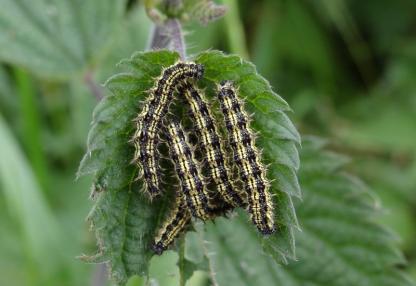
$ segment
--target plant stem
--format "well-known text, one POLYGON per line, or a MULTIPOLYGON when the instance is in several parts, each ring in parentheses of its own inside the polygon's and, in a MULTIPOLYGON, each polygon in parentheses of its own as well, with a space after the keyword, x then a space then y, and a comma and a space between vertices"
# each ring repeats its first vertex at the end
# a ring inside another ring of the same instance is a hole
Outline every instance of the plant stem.
POLYGON ((107 266, 104 262, 103 264, 97 264, 96 268, 95 269, 91 285, 94 286, 102 286, 106 284, 107 280, 107 266))
POLYGON ((228 12, 225 17, 225 21, 228 39, 231 52, 239 55, 246 59, 250 58, 249 57, 244 30, 243 24, 240 20, 239 13, 238 2, 235 0, 223 0, 223 2, 228 8, 228 12))
POLYGON ((185 237, 183 237, 179 242, 179 256, 178 260, 179 276, 179 286, 185 286, 186 281, 185 278, 184 268, 185 260, 185 237))
POLYGON ((170 40, 170 39, 167 33, 165 25, 159 25, 155 24, 152 28, 151 37, 149 45, 149 49, 155 50, 167 48, 169 46, 170 40))
MULTIPOLYGON (((186 47, 181 24, 180 20, 176 18, 169 18, 160 23, 154 20, 156 23, 152 29, 150 41, 149 48, 154 50, 161 49, 169 49, 178 52, 182 61, 186 59, 186 47)), ((149 17, 158 18, 160 19, 166 15, 158 17, 154 14, 160 14, 154 7, 154 3, 152 0, 148 0, 145 2, 149 17)), ((182 1, 178 0, 165 0, 163 4, 171 9, 182 5, 182 1)))
POLYGON ((177 19, 171 19, 167 21, 167 25, 169 29, 169 33, 171 42, 171 48, 179 53, 181 59, 185 61, 186 55, 186 51, 185 42, 182 30, 182 26, 179 20, 177 19))
POLYGON ((91 93, 99 102, 103 97, 103 91, 102 89, 96 82, 93 78, 93 74, 92 71, 88 71, 85 75, 84 77, 84 81, 87 86, 91 92, 91 93))
POLYGON ((186 47, 184 38, 182 30, 182 25, 178 19, 173 18, 167 20, 161 25, 156 24, 153 28, 150 43, 150 49, 156 50, 159 49, 169 49, 178 52, 182 60, 186 60, 186 47))

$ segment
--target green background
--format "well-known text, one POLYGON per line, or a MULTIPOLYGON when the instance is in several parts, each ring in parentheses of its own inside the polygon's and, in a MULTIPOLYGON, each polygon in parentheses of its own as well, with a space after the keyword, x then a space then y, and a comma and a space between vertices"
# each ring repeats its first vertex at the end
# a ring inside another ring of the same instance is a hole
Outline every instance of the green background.
MULTIPOLYGON (((136 51, 145 49, 151 25, 139 1, 92 0, 88 1, 30 1, 0 0, 0 285, 102 285, 102 267, 80 262, 76 257, 84 253, 91 254, 96 250, 94 238, 85 219, 92 205, 89 199, 90 178, 75 179, 75 173, 84 152, 92 111, 96 103, 94 92, 114 72, 116 63, 136 51)), ((375 191, 384 210, 378 220, 395 231, 400 238, 398 242, 408 261, 404 269, 416 278, 416 126, 416 2, 412 0, 363 0, 274 0, 246 1, 224 1, 231 9, 225 18, 206 27, 191 23, 185 25, 188 55, 212 48, 238 54, 254 62, 260 74, 267 78, 278 93, 289 102, 294 112, 290 115, 301 133, 321 136, 330 139, 330 148, 352 158, 347 171, 360 177, 375 191)), ((150 274, 162 285, 176 285, 178 272, 175 267, 176 253, 170 252, 165 256, 153 258, 150 274)), ((198 271, 188 285, 206 285, 206 274, 198 271)), ((142 285, 141 278, 133 278, 128 285, 142 285)))

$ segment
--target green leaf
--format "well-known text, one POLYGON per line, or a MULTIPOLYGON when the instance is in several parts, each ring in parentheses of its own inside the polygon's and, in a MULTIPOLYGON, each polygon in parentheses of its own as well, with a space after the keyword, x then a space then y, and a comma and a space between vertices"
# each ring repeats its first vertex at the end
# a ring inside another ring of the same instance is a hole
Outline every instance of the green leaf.
MULTIPOLYGON (((335 93, 335 77, 343 78, 343 69, 336 68, 336 58, 330 46, 333 40, 322 26, 321 17, 317 16, 322 10, 312 11, 310 3, 298 0, 291 1, 266 1, 261 4, 262 12, 249 43, 252 58, 260 72, 270 79, 274 85, 278 86, 287 92, 286 98, 299 92, 314 87, 318 93, 335 93)), ((298 116, 300 110, 296 108, 296 113, 298 116)), ((316 6, 322 7, 321 1, 316 6)), ((292 107, 295 108, 294 102, 291 101, 292 107)), ((309 96, 308 100, 315 100, 309 96)), ((330 1, 331 3, 340 1, 330 1)))
POLYGON ((0 60, 23 66, 39 76, 56 79, 66 78, 71 75, 81 71, 100 57, 109 43, 124 12, 125 1, 101 0, 88 0, 54 1, 38 0, 32 1, 26 0, 0 0, 0 21, 0 60))
POLYGON ((139 104, 146 96, 146 91, 153 86, 154 76, 160 74, 163 66, 168 66, 174 63, 179 57, 176 53, 164 51, 162 52, 137 53, 131 59, 127 61, 130 65, 141 64, 136 66, 137 72, 119 74, 109 79, 106 85, 113 93, 105 97, 95 109, 93 117, 93 124, 88 137, 88 150, 80 165, 78 176, 89 174, 95 174, 94 191, 98 197, 94 207, 89 216, 92 226, 96 233, 100 248, 98 253, 91 257, 83 257, 87 260, 95 262, 110 261, 113 281, 123 286, 131 275, 147 275, 149 261, 153 254, 150 248, 154 235, 165 213, 165 206, 167 199, 151 203, 141 193, 141 182, 132 181, 136 175, 136 170, 130 162, 133 157, 133 147, 127 142, 131 139, 133 129, 132 120, 138 112, 139 104))
MULTIPOLYGON (((197 270, 208 271, 209 269, 208 265, 208 261, 204 253, 204 246, 202 241, 201 241, 199 233, 195 231, 190 231, 186 233, 185 245, 184 262, 182 266, 182 271, 184 276, 184 280, 188 281, 197 270)), ((200 222, 194 223, 194 227, 197 228, 202 229, 204 225, 200 222)))
MULTIPOLYGON (((173 64, 179 58, 176 53, 165 51, 138 53, 127 60, 123 60, 119 65, 126 71, 115 75, 107 81, 106 87, 112 92, 95 108, 92 125, 88 138, 88 150, 81 163, 77 176, 94 174, 93 196, 98 198, 89 217, 99 243, 99 251, 95 256, 84 257, 87 261, 98 262, 109 261, 111 265, 112 277, 117 284, 122 285, 133 275, 147 275, 149 261, 153 254, 150 248, 152 240, 169 205, 169 196, 150 203, 141 193, 141 182, 133 180, 138 170, 129 163, 133 157, 133 148, 128 142, 134 130, 132 120, 139 110, 140 101, 144 100, 148 91, 154 84, 155 78, 160 75, 162 68, 173 64)), ((299 227, 291 196, 301 196, 296 174, 299 164, 297 145, 300 140, 299 135, 288 118, 283 112, 290 109, 286 102, 272 91, 268 82, 257 73, 253 65, 236 56, 228 56, 216 51, 199 54, 194 60, 205 65, 206 75, 198 84, 201 89, 206 88, 209 97, 215 92, 215 84, 227 79, 232 79, 239 88, 240 96, 246 100, 249 111, 253 113, 253 126, 259 134, 258 146, 262 148, 266 163, 272 164, 271 169, 283 169, 271 189, 274 195, 278 233, 263 240, 263 247, 267 250, 279 261, 285 261, 289 258, 294 258, 294 229, 299 227)), ((207 269, 203 253, 197 251, 198 245, 191 248, 187 244, 182 271, 186 280, 196 268, 207 269)), ((259 236, 251 223, 246 219, 241 221, 242 226, 259 236)), ((277 173, 271 170, 270 175, 277 173)))
POLYGON ((389 231, 380 226, 374 219, 378 211, 370 191, 356 178, 343 173, 339 163, 329 164, 326 159, 346 161, 342 157, 338 158, 336 154, 322 151, 324 144, 313 139, 303 140, 302 159, 302 167, 300 173, 300 180, 305 198, 296 204, 299 219, 303 231, 296 234, 297 261, 284 266, 277 266, 269 256, 273 252, 261 250, 261 238, 244 224, 247 219, 244 215, 239 215, 231 220, 217 219, 215 224, 208 224, 205 232, 199 231, 209 260, 210 272, 216 274, 211 278, 219 285, 326 285, 330 286, 353 285, 390 285, 415 285, 395 266, 403 263, 404 259, 396 244, 396 237, 389 231))
POLYGON ((8 210, 13 218, 14 223, 18 225, 22 233, 21 247, 33 265, 42 265, 42 267, 36 268, 41 274, 46 276, 55 270, 59 261, 61 253, 61 244, 60 230, 57 222, 46 202, 38 183, 25 157, 16 140, 1 116, 0 117, 0 158, 0 189, 5 198, 8 210), (50 259, 43 259, 46 257, 50 259))
POLYGON ((10 79, 7 73, 7 72, 3 66, 1 66, 0 69, 0 98, 1 102, 6 101, 4 102, 8 102, 12 100, 13 94, 13 90, 12 85, 10 81, 10 79))
MULTIPOLYGON (((270 164, 269 177, 275 179, 270 190, 274 195, 276 219, 279 225, 277 233, 262 241, 265 250, 270 251, 272 256, 279 262, 286 262, 288 258, 295 259, 294 228, 299 228, 291 196, 300 196, 300 189, 295 171, 299 168, 299 158, 297 146, 300 142, 300 136, 284 112, 291 110, 286 101, 272 91, 270 84, 263 77, 258 74, 254 65, 234 55, 226 55, 218 51, 209 51, 199 54, 196 58, 197 62, 204 64, 205 68, 205 85, 212 87, 223 80, 233 80, 239 91, 239 96, 245 99, 247 108, 253 115, 253 127, 258 133, 257 145, 263 149, 263 156, 266 162, 270 164), (277 172, 280 168, 285 172, 277 172)), ((246 227, 253 228, 250 224, 246 222, 246 227)))
POLYGON ((122 25, 120 25, 112 43, 111 49, 105 59, 105 60, 100 63, 100 67, 97 71, 97 77, 100 81, 104 81, 114 74, 114 66, 119 63, 120 59, 129 57, 136 51, 141 50, 145 50, 148 39, 148 34, 152 24, 151 20, 147 17, 143 5, 139 4, 132 8, 124 18, 122 25))
POLYGON ((6 70, 3 66, 0 66, 0 109, 1 113, 5 115, 6 118, 12 117, 16 112, 17 106, 17 99, 16 99, 14 87, 12 85, 11 80, 6 70))

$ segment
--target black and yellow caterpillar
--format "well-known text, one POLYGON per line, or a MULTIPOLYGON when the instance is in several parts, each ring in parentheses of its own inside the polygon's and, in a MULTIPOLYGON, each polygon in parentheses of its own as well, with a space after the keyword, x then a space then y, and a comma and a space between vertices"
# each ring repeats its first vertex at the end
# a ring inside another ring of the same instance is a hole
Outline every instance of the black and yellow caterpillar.
POLYGON ((196 134, 200 140, 202 150, 208 164, 210 176, 214 181, 217 189, 223 200, 230 206, 234 207, 243 206, 245 202, 244 194, 243 194, 237 190, 233 183, 231 174, 225 154, 215 120, 211 113, 207 103, 202 93, 194 87, 193 83, 184 83, 179 89, 179 93, 183 95, 190 106, 191 116, 195 125, 196 134))
POLYGON ((160 77, 156 82, 155 86, 150 91, 150 95, 148 99, 145 103, 142 110, 135 119, 136 125, 136 130, 131 140, 135 147, 135 152, 133 160, 140 168, 140 173, 139 177, 144 176, 144 189, 151 199, 160 193, 161 179, 161 172, 158 164, 159 158, 158 148, 159 136, 159 132, 163 119, 167 113, 175 91, 179 85, 184 83, 188 80, 194 80, 199 79, 203 76, 204 70, 202 65, 194 63, 179 62, 164 69, 160 77))
POLYGON ((151 199, 161 193, 161 169, 158 162, 160 157, 158 149, 161 134, 165 135, 170 157, 174 165, 175 172, 180 184, 176 192, 173 208, 162 224, 153 241, 152 248, 159 255, 171 245, 175 239, 190 223, 193 217, 206 221, 227 213, 231 209, 242 206, 247 207, 252 221, 262 234, 272 234, 276 229, 274 218, 272 197, 269 191, 270 183, 267 178, 267 170, 261 161, 261 155, 255 144, 255 135, 250 126, 250 119, 245 110, 243 103, 238 97, 236 89, 231 81, 223 81, 219 86, 217 95, 224 118, 229 143, 233 151, 232 162, 226 152, 218 129, 218 125, 202 92, 196 88, 195 81, 203 78, 204 68, 201 64, 189 62, 179 62, 164 69, 151 90, 142 110, 135 119, 135 130, 131 140, 135 148, 133 161, 140 169, 139 177, 144 177, 144 190, 151 199), (189 103, 191 119, 200 142, 199 148, 205 161, 209 176, 208 180, 203 176, 201 163, 196 160, 194 152, 195 147, 191 145, 183 127, 176 118, 167 120, 170 105, 173 100, 175 91, 189 103), (230 165, 236 166, 243 187, 241 191, 235 182, 230 165), (216 189, 215 193, 209 191, 207 187, 211 178, 216 189))
POLYGON ((238 98, 236 90, 231 81, 224 81, 219 85, 218 97, 229 137, 229 142, 233 150, 235 163, 238 167, 241 178, 248 196, 248 209, 252 220, 261 233, 268 234, 275 232, 275 228, 272 198, 269 192, 270 184, 266 176, 266 168, 260 161, 261 156, 255 145, 254 132, 250 129, 249 122, 249 117, 243 107, 242 101, 238 98))
POLYGON ((186 205, 184 197, 181 190, 177 190, 176 195, 174 206, 173 208, 163 223, 156 236, 153 243, 152 248, 155 253, 159 255, 163 253, 180 233, 184 230, 191 220, 191 215, 186 205))
POLYGON ((192 216, 205 220, 209 219, 211 217, 213 206, 212 208, 210 197, 207 190, 205 181, 202 176, 199 162, 197 162, 194 156, 193 149, 190 145, 187 136, 179 122, 172 120, 167 127, 167 135, 171 158, 175 166, 176 173, 180 183, 184 198, 192 216))

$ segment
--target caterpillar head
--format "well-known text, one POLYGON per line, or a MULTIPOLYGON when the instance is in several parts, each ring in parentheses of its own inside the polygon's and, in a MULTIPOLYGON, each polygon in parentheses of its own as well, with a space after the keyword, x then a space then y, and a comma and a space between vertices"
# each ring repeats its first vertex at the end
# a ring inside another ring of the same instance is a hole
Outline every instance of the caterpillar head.
POLYGON ((202 64, 194 64, 194 67, 193 67, 196 73, 195 72, 195 77, 197 80, 201 79, 204 75, 205 68, 204 67, 202 64))

